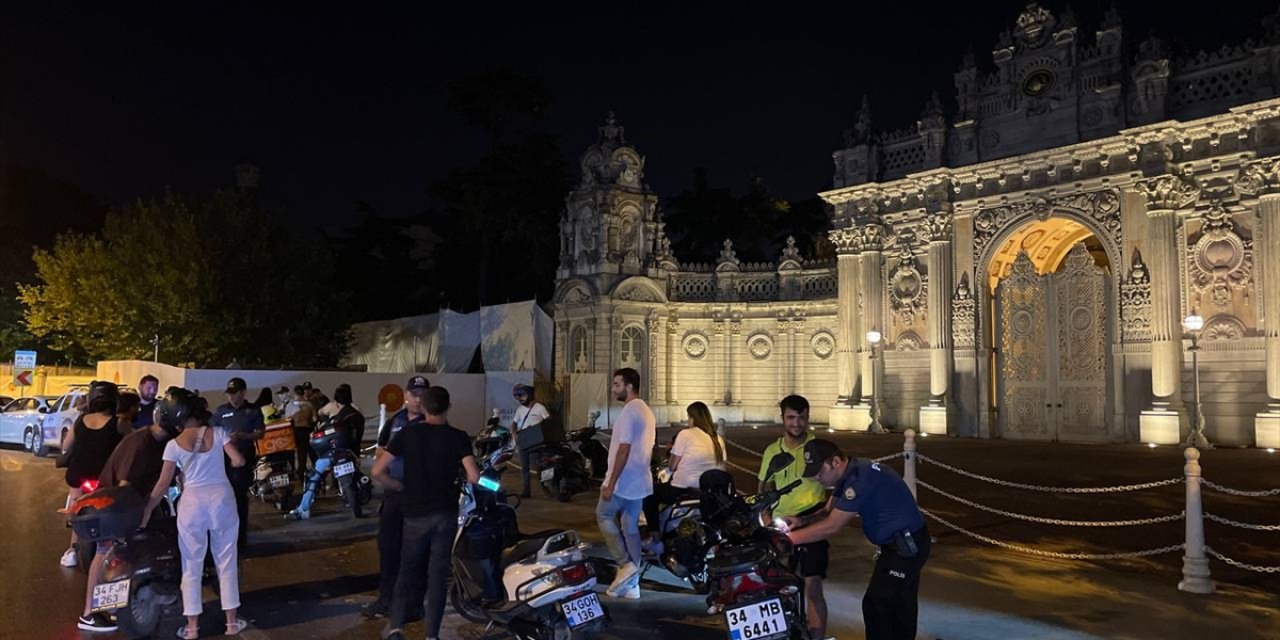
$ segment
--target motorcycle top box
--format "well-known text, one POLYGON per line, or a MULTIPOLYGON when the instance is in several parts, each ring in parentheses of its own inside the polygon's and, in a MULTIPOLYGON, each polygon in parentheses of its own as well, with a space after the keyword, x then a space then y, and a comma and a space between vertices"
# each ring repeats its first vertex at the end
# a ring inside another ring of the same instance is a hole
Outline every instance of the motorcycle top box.
POLYGON ((313 432, 310 438, 310 444, 314 451, 320 454, 327 452, 332 448, 349 448, 349 439, 346 433, 338 430, 334 427, 329 427, 324 429, 313 432))
POLYGON ((516 433, 516 439, 518 448, 523 451, 529 451, 536 447, 552 443, 564 442, 565 438, 563 426, 559 421, 553 418, 544 421, 536 425, 530 426, 516 433))
POLYGON ((118 486, 102 488, 78 499, 73 506, 74 515, 69 519, 70 525, 79 538, 95 542, 123 538, 140 526, 146 501, 136 489, 118 486))

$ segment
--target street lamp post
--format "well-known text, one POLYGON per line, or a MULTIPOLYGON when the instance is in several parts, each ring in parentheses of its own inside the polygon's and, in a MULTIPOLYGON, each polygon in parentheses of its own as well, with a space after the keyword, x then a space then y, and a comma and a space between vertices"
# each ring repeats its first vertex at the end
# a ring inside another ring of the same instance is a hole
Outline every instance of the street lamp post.
POLYGON ((1212 447, 1204 433, 1205 427, 1204 413, 1202 407, 1200 387, 1200 377, 1198 363, 1198 353, 1200 349, 1198 341, 1200 332, 1203 328, 1205 323, 1203 317, 1194 312, 1184 318, 1183 323, 1184 329, 1190 334, 1191 340, 1190 350, 1192 355, 1194 388, 1195 416, 1187 439, 1183 447, 1194 447, 1201 450, 1211 449, 1212 447))
POLYGON ((867 332, 866 337, 870 345, 870 353, 872 384, 872 392, 870 412, 871 422, 868 428, 869 432, 875 434, 887 433, 886 429, 882 426, 879 420, 879 413, 878 398, 880 382, 877 372, 876 355, 877 347, 883 337, 879 331, 873 329, 867 332))

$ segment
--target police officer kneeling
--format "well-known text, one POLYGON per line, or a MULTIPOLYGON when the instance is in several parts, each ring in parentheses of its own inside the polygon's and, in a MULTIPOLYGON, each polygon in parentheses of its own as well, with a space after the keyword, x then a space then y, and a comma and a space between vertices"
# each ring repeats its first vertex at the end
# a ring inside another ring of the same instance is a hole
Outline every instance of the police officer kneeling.
POLYGON ((823 518, 785 518, 792 544, 803 544, 826 539, 845 528, 856 513, 861 517, 863 530, 869 540, 880 547, 871 578, 862 602, 865 629, 869 640, 915 639, 916 633, 920 573, 930 554, 930 537, 914 497, 900 476, 889 466, 865 460, 847 458, 832 441, 817 439, 806 443, 804 450, 806 477, 815 477, 822 485, 833 489, 832 510, 823 518))

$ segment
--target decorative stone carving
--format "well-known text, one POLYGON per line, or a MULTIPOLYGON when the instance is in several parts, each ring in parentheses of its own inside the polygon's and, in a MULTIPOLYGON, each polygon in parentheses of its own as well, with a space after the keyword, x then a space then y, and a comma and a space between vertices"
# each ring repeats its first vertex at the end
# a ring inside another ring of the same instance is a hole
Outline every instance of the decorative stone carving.
POLYGON ((1048 10, 1033 2, 1029 4, 1016 20, 1016 29, 1013 35, 1019 45, 1032 49, 1038 48, 1045 44, 1049 36, 1055 29, 1057 21, 1048 10))
POLYGON ((768 335, 762 333, 753 335, 748 339, 747 344, 748 351, 752 358, 759 360, 766 360, 770 355, 773 348, 773 343, 768 335))
POLYGON ((1238 179, 1235 184, 1237 190, 1243 193, 1257 196, 1280 193, 1280 158, 1272 157, 1252 162, 1242 168, 1238 179))
POLYGON ((708 351, 708 342, 707 337, 699 333, 690 333, 683 339, 683 348, 686 354, 690 359, 699 360, 705 357, 708 351))
POLYGON ((632 286, 614 295, 615 299, 638 302, 656 303, 661 301, 653 292, 641 286, 632 286))
POLYGON ((853 244, 854 251, 860 253, 866 251, 882 251, 890 239, 889 228, 881 222, 878 217, 869 216, 853 228, 854 235, 853 244))
POLYGON ((1052 216, 1056 210, 1062 210, 1090 220, 1106 234, 1115 247, 1122 246, 1122 238, 1119 194, 1114 190, 1104 190, 1096 192, 1077 194, 1051 200, 1039 198, 1024 202, 981 210, 974 218, 974 251, 977 264, 984 264, 983 253, 1000 232, 1023 221, 1033 219, 1045 219, 1052 216))
POLYGON ((723 244, 723 248, 719 257, 716 268, 716 272, 731 271, 736 271, 740 270, 740 262, 736 256, 736 252, 733 249, 733 244, 731 240, 726 239, 723 244))
POLYGON ((847 228, 834 229, 828 232, 828 239, 835 247, 837 254, 855 254, 860 250, 856 247, 859 240, 859 235, 853 228, 845 227, 847 228))
POLYGON ((976 341, 976 327, 975 302, 970 289, 967 271, 961 275, 952 299, 952 333, 955 346, 961 348, 974 348, 976 341))
POLYGON ((834 354, 836 347, 835 337, 830 333, 825 331, 821 331, 814 334, 810 341, 813 352, 816 357, 821 360, 826 360, 834 354))
POLYGON ((575 287, 568 290, 561 299, 559 302, 573 304, 588 302, 591 300, 590 294, 580 287, 575 287))
POLYGON ((898 254, 898 261, 889 280, 889 292, 891 307, 901 318, 904 324, 910 325, 914 324, 916 314, 926 305, 928 280, 920 273, 918 262, 908 245, 902 244, 898 254))
POLYGON ((1246 336, 1247 330, 1243 323, 1235 317, 1228 315, 1220 315, 1210 319, 1203 328, 1200 338, 1204 341, 1233 340, 1240 340, 1246 336))
POLYGON ((953 231, 953 215, 951 211, 943 209, 926 214, 925 220, 920 226, 919 235, 927 241, 948 241, 952 239, 953 231))
POLYGON ((913 331, 906 331, 899 335, 894 345, 894 350, 900 352, 917 352, 921 350, 923 346, 923 341, 918 334, 913 331))
POLYGON ((1230 212, 1218 202, 1203 214, 1203 226, 1198 240, 1188 248, 1188 267, 1191 286, 1199 293, 1209 292, 1213 304, 1219 307, 1226 307, 1230 302, 1233 289, 1246 289, 1251 282, 1253 262, 1252 240, 1242 238, 1237 231, 1230 212))
POLYGON ((1134 183, 1138 191, 1146 197, 1148 210, 1176 209, 1183 209, 1192 205, 1199 197, 1199 187, 1190 179, 1177 175, 1167 175, 1134 183))
POLYGON ((1151 288, 1150 275, 1139 253, 1135 251, 1129 275, 1120 284, 1121 321, 1122 337, 1124 342, 1142 342, 1151 340, 1151 288))

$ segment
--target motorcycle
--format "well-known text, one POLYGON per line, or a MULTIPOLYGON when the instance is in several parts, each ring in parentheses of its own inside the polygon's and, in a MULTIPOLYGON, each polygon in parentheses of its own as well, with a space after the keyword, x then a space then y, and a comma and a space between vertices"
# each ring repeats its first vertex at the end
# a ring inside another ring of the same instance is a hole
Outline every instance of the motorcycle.
POLYGON ((608 461, 608 450, 600 441, 594 438, 598 432, 597 427, 593 424, 584 428, 571 431, 566 434, 566 443, 584 459, 591 478, 598 480, 602 480, 607 469, 608 461))
POLYGON ((595 427, 591 426, 564 434, 562 425, 551 419, 517 432, 521 449, 531 451, 539 471, 539 480, 548 496, 567 503, 575 495, 597 486, 597 478, 602 478, 607 465, 607 451, 594 437, 597 432, 595 427))
POLYGON ((519 533, 516 507, 509 503, 509 495, 500 490, 500 470, 515 452, 509 442, 486 458, 479 485, 465 484, 460 499, 459 523, 452 560, 452 583, 449 590, 450 604, 468 621, 502 627, 518 640, 566 640, 580 633, 601 631, 607 624, 608 614, 594 589, 597 582, 594 569, 584 553, 587 547, 573 530, 553 529, 527 535, 519 533))
MULTIPOLYGON (((691 495, 661 508, 658 523, 648 523, 650 527, 656 527, 662 547, 657 555, 644 555, 641 578, 652 568, 661 567, 684 582, 695 593, 706 594, 709 587, 707 572, 707 562, 711 549, 702 525, 701 501, 698 496, 691 495)), ((670 472, 667 468, 667 457, 671 444, 655 446, 652 468, 655 483, 670 481, 670 472)))
MULTIPOLYGON (((780 498, 800 485, 801 480, 796 480, 781 488, 767 490, 747 498, 737 494, 727 473, 715 470, 704 473, 700 481, 703 491, 702 510, 704 527, 714 554, 707 560, 707 572, 710 589, 706 600, 709 615, 723 614, 728 625, 730 636, 755 639, 784 638, 791 640, 812 640, 809 632, 803 580, 789 569, 793 545, 775 523, 764 523, 765 514, 775 507, 780 498)), ((795 460, 790 454, 781 453, 774 456, 767 470, 766 481, 795 460)))
MULTIPOLYGON (((322 425, 320 429, 311 434, 310 444, 319 456, 329 456, 331 463, 330 468, 338 484, 339 494, 343 497, 355 518, 363 518, 363 507, 372 500, 372 481, 361 469, 359 454, 350 448, 349 435, 331 426, 322 425)), ((307 483, 321 483, 322 476, 313 472, 307 483)))
POLYGON ((296 442, 292 432, 292 424, 288 421, 268 423, 263 438, 254 441, 258 457, 253 472, 254 481, 250 488, 250 494, 273 506, 280 511, 287 512, 291 509, 290 503, 293 493, 292 477, 295 469, 296 442))

